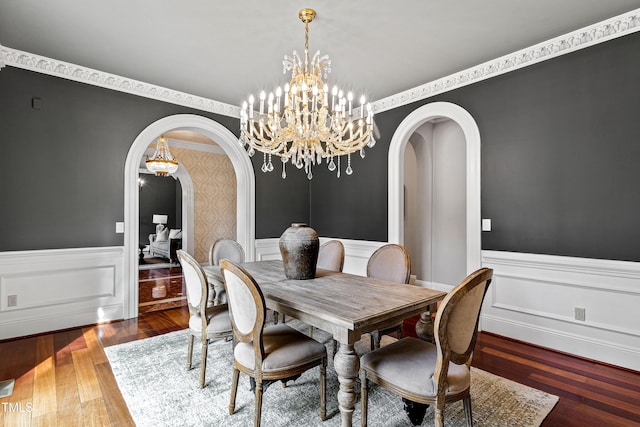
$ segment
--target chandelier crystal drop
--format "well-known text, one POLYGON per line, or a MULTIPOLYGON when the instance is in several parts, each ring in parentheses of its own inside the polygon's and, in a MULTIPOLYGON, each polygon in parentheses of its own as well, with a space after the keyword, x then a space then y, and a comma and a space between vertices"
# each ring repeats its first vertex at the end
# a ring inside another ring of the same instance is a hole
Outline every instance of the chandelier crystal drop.
POLYGON ((148 170, 158 176, 167 176, 168 174, 172 174, 176 172, 178 168, 178 162, 174 156, 170 153, 166 138, 162 136, 157 139, 156 150, 151 158, 147 157, 145 163, 148 170))
POLYGON ((259 111, 254 111, 256 100, 252 94, 242 105, 240 143, 247 148, 249 156, 254 155, 256 150, 264 153, 262 171, 269 172, 273 170, 272 155, 280 156, 282 163, 282 178, 286 178, 286 165, 289 161, 299 169, 304 169, 308 179, 312 179, 312 166, 327 161, 328 169, 340 176, 340 156, 347 156, 347 167, 344 172, 348 175, 352 175, 351 154, 358 151, 364 159, 364 146, 373 147, 375 143, 373 136, 373 114, 371 105, 363 95, 360 99, 360 110, 354 114, 354 101, 352 92, 345 93, 335 86, 330 90, 325 81, 330 70, 331 62, 327 55, 321 56, 319 51, 309 60, 309 35, 308 24, 314 19, 316 12, 310 9, 302 9, 298 16, 305 25, 305 47, 303 61, 295 50, 292 56, 285 55, 283 62, 283 74, 291 69, 291 79, 283 88, 279 87, 267 95, 263 90, 259 97, 259 111))

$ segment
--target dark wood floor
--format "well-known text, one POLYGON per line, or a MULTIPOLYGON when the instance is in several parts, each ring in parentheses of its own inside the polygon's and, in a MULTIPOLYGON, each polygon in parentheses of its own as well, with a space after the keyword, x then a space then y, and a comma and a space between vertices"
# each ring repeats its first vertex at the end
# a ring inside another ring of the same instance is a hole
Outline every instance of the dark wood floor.
MULTIPOLYGON (((0 342, 0 379, 16 378, 15 390, 12 396, 0 399, 0 426, 90 426, 97 425, 130 426, 133 422, 117 386, 103 349, 108 346, 161 334, 185 328, 188 323, 188 311, 185 306, 166 310, 144 313, 139 318, 45 334, 0 342)), ((572 357, 489 334, 480 332, 473 365, 496 374, 560 396, 559 402, 542 426, 640 426, 640 373, 620 369, 572 357)))

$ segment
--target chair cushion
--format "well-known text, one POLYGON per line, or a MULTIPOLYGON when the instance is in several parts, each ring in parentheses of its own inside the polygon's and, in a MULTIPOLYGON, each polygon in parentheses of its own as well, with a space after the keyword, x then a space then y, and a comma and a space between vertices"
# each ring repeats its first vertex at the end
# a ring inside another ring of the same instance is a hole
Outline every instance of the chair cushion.
MULTIPOLYGON (((232 330, 228 308, 221 306, 207 307, 206 313, 209 323, 206 330, 207 336, 231 332, 232 330)), ((195 314, 190 317, 189 323, 189 327, 192 333, 200 335, 202 331, 202 322, 200 314, 195 314)))
MULTIPOLYGON (((263 372, 269 372, 295 368, 326 356, 326 349, 324 345, 290 327, 285 324, 279 324, 266 327, 263 332, 263 342, 265 353, 262 368, 263 372)), ((249 369, 255 369, 255 356, 253 343, 245 343, 239 342, 234 349, 234 356, 239 363, 249 369)))
MULTIPOLYGON (((361 359, 361 368, 373 373, 381 379, 409 392, 428 397, 435 397, 437 384, 435 383, 434 372, 437 356, 437 350, 435 345, 412 337, 407 337, 367 354, 363 355, 361 359)), ((467 366, 449 363, 447 394, 455 394, 463 391, 470 386, 470 372, 467 366)))

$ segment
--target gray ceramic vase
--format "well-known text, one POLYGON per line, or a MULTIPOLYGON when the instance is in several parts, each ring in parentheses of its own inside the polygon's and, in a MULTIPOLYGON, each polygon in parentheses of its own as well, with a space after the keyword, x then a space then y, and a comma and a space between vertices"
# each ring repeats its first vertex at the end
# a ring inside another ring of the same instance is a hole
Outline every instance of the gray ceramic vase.
POLYGON ((314 278, 318 256, 319 248, 319 239, 315 230, 303 223, 293 223, 291 227, 287 228, 280 238, 279 242, 279 246, 283 261, 285 276, 289 279, 303 280, 314 278))

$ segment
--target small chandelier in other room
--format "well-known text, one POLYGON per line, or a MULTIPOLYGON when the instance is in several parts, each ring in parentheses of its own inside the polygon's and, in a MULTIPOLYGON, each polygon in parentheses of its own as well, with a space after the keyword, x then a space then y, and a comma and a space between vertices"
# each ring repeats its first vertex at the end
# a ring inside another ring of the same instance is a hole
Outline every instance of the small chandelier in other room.
POLYGON ((289 160, 299 169, 304 168, 308 179, 312 179, 312 166, 321 163, 324 158, 330 171, 337 171, 337 177, 340 177, 341 156, 347 156, 346 175, 352 175, 351 154, 358 151, 364 159, 364 146, 373 147, 375 143, 373 136, 373 115, 371 104, 367 104, 364 95, 360 99, 360 113, 354 114, 352 92, 346 93, 334 86, 330 91, 328 85, 323 82, 330 70, 331 62, 327 55, 320 56, 319 50, 309 61, 309 34, 308 25, 317 14, 312 9, 302 9, 298 16, 305 25, 305 39, 304 62, 294 50, 293 57, 285 55, 283 62, 283 73, 292 70, 291 80, 284 87, 284 91, 279 87, 267 97, 264 91, 260 94, 259 112, 254 112, 255 99, 252 94, 242 106, 240 143, 246 147, 250 157, 258 150, 263 153, 262 172, 273 171, 272 154, 282 158, 282 178, 286 178, 286 164, 289 160))
POLYGON ((155 152, 151 158, 147 157, 145 162, 148 170, 158 176, 165 176, 176 172, 178 168, 178 162, 169 150, 166 138, 162 136, 158 138, 155 152))

